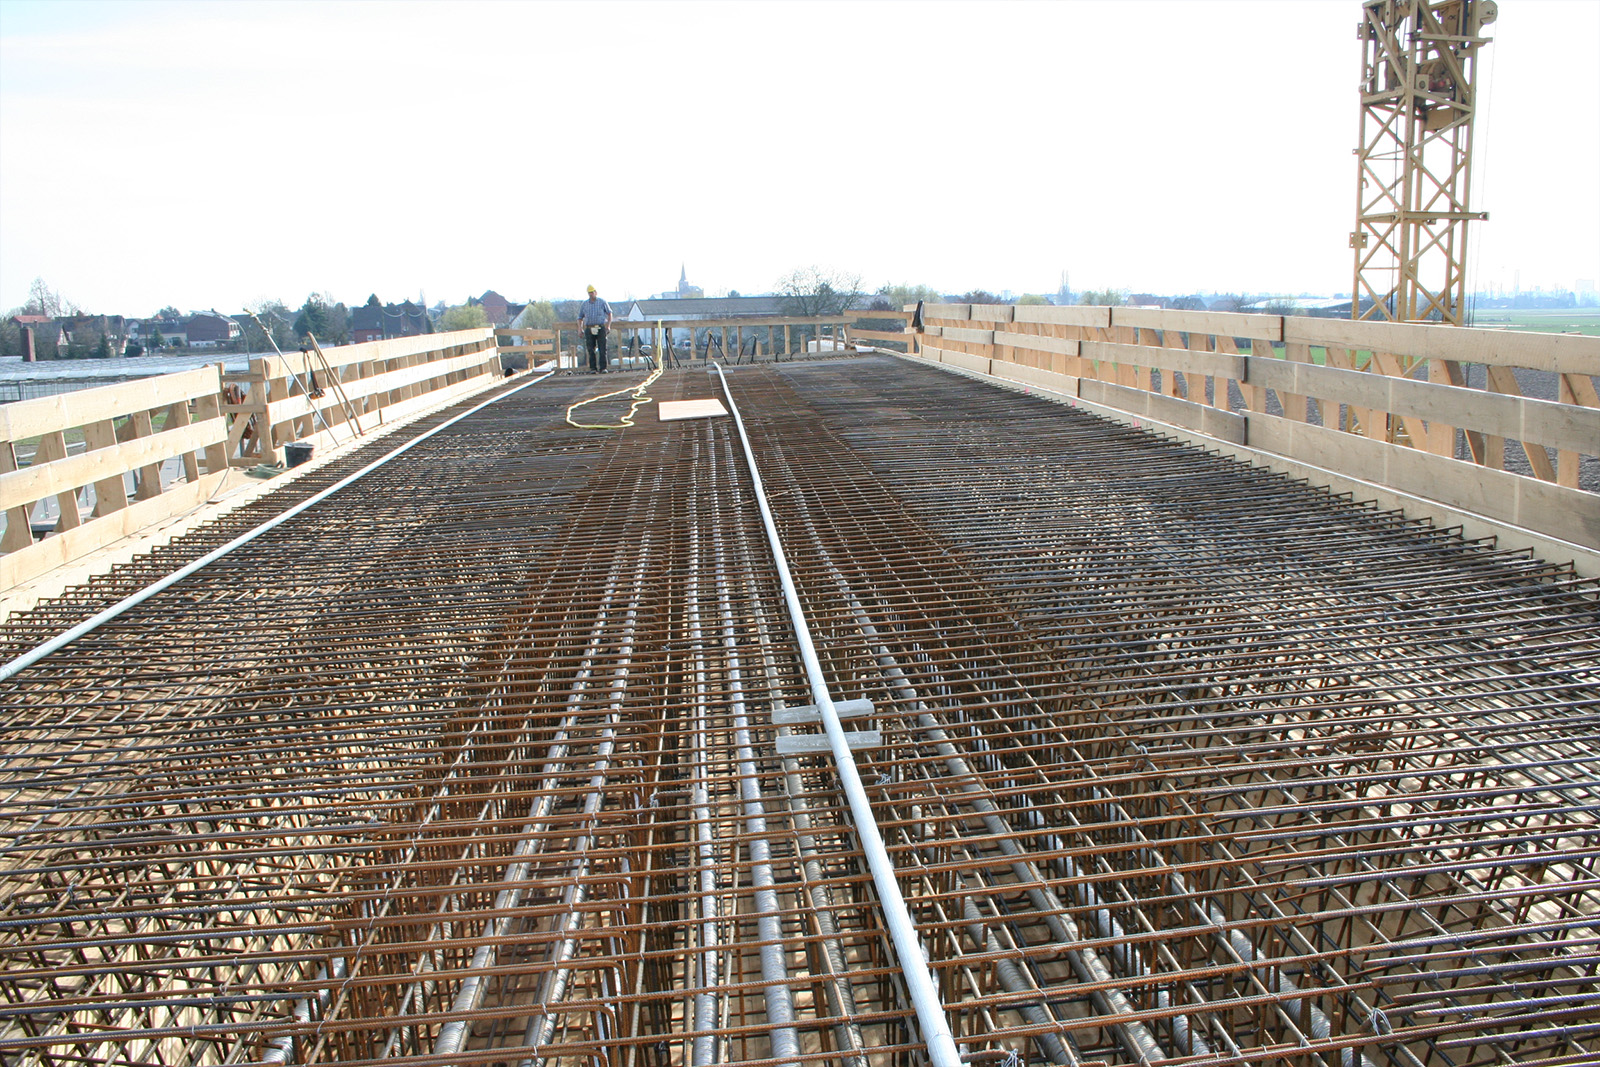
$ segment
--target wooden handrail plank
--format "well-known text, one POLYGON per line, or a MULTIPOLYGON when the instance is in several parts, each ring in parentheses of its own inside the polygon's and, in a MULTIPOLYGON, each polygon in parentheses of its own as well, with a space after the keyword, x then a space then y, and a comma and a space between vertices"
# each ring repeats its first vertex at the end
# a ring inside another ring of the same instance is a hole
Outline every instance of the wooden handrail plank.
MULTIPOLYGON (((838 316, 744 318, 740 317, 685 320, 633 320, 615 319, 611 324, 611 330, 652 331, 660 327, 664 329, 760 327, 823 325, 849 325, 857 319, 852 313, 838 316)), ((574 320, 557 324, 556 330, 561 332, 578 333, 578 323, 574 320)))
POLYGON ((1440 325, 1341 320, 1293 316, 1284 320, 1284 339, 1322 346, 1330 344, 1348 348, 1387 352, 1412 358, 1457 360, 1463 362, 1528 368, 1566 374, 1600 375, 1600 337, 1578 335, 1489 330, 1440 325))
POLYGON ((1125 365, 1180 371, 1185 373, 1243 381, 1246 373, 1246 357, 1236 354, 1201 352, 1131 344, 1090 341, 1081 343, 1079 354, 1086 359, 1125 365))
POLYGON ((0 440, 15 441, 122 417, 137 411, 145 411, 219 392, 221 387, 220 371, 214 365, 196 369, 0 405, 0 440))
MULTIPOLYGON (((353 402, 455 372, 486 364, 498 358, 498 351, 492 347, 480 351, 447 359, 417 364, 365 378, 353 379, 345 383, 347 396, 353 402)), ((330 392, 315 401, 303 394, 285 397, 269 404, 269 420, 274 426, 293 419, 311 415, 314 405, 318 410, 331 411, 338 409, 340 401, 330 392)))
POLYGON ((1275 341, 1284 340, 1284 316, 1263 314, 1124 307, 1110 308, 1112 325, 1199 333, 1275 341))
POLYGON ((1014 321, 1018 323, 1033 323, 1090 328, 1108 328, 1111 323, 1111 307, 1092 305, 1072 306, 1020 305, 1015 308, 1014 321))
POLYGON ((37 501, 57 494, 163 462, 167 459, 204 448, 228 438, 225 419, 214 418, 39 464, 0 474, 0 510, 37 501))
POLYGON ((1020 333, 1004 331, 994 331, 994 343, 1031 351, 1076 356, 1080 354, 1080 341, 1039 334, 1020 333))
POLYGON ((993 322, 1010 323, 1014 321, 1015 309, 1013 305, 991 305, 975 304, 970 306, 969 320, 976 322, 993 322))
MULTIPOLYGON (((448 348, 475 344, 485 348, 493 348, 494 332, 489 326, 445 333, 425 334, 368 342, 322 349, 327 362, 344 376, 342 368, 357 363, 398 359, 448 348)), ((291 370, 305 379, 308 371, 315 371, 320 381, 325 373, 321 362, 313 352, 310 356, 297 352, 287 352, 280 356, 276 355, 261 357, 268 369, 267 378, 284 378, 291 370)))
POLYGON ((8 589, 126 536, 131 536, 169 518, 202 505, 227 475, 224 470, 202 475, 198 482, 175 485, 158 497, 135 502, 128 506, 0 557, 0 588, 8 589))
POLYGON ((852 339, 860 338, 889 341, 911 342, 916 336, 912 333, 851 328, 850 335, 852 339))
POLYGON ((1594 455, 1600 450, 1600 409, 1458 386, 1260 357, 1247 357, 1249 382, 1292 394, 1311 395, 1322 400, 1460 426, 1501 437, 1594 455))
POLYGON ((1421 450, 1292 420, 1254 416, 1249 419, 1248 446, 1429 499, 1485 517, 1510 523, 1591 548, 1600 547, 1600 495, 1425 452, 1421 450))
POLYGON ((945 339, 967 344, 984 345, 994 344, 995 332, 991 330, 952 327, 946 326, 941 333, 945 339))

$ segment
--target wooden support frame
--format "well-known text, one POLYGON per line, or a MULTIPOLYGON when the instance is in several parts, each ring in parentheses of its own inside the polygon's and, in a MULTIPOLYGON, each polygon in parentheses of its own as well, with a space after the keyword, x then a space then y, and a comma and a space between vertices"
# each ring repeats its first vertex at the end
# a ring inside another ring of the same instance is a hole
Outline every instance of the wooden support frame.
POLYGON ((184 508, 196 487, 214 485, 226 469, 227 421, 221 410, 222 377, 219 365, 0 406, 0 508, 6 515, 6 532, 0 542, 6 573, 12 584, 90 551, 125 531, 131 521, 155 521, 184 508), (39 502, 53 499, 60 517, 42 541, 33 535, 33 514, 39 502), (95 502, 90 516, 81 515, 81 496, 92 491, 95 502), (179 474, 172 482, 162 476, 165 464, 177 458, 179 474), (27 463, 19 462, 18 445, 27 441, 35 445, 27 463), (68 435, 82 438, 82 452, 69 447, 68 435), (174 494, 175 486, 189 487, 174 494))
MULTIPOLYGON (((1221 438, 1271 448, 1274 441, 1338 441, 1338 435, 1357 437, 1484 471, 1502 470, 1505 441, 1519 442, 1533 476, 1506 475, 1576 490, 1581 459, 1600 455, 1600 338, 1466 329, 1445 326, 1145 309, 1015 307, 1009 314, 986 306, 936 305, 925 309, 925 357, 973 373, 1034 382, 1018 368, 1043 368, 1043 349, 1060 349, 1061 363, 1050 365, 1078 398, 1209 433, 1184 404, 1244 417, 1249 428, 1226 419, 1211 425, 1221 438), (1556 374, 1560 393, 1554 400, 1523 397, 1514 374, 1521 367, 1556 374), (1473 365, 1486 376, 1487 388, 1466 387, 1473 365), (1050 329, 1078 334, 1068 355, 1062 337, 1043 334, 1050 329), (1317 433, 1285 436, 1283 425, 1305 426, 1317 433), (1468 442, 1464 459, 1456 459, 1458 434, 1468 442), (1228 398, 1235 387, 1244 401, 1237 411, 1228 398)), ((1454 474, 1446 478, 1426 466, 1387 459, 1377 465, 1363 460, 1365 473, 1403 470, 1421 481, 1404 491, 1426 497, 1428 477, 1453 487, 1455 506, 1471 499, 1454 474)), ((1520 505, 1517 514, 1561 527, 1563 537, 1582 535, 1587 527, 1556 519, 1538 507, 1520 505)), ((1523 502, 1545 499, 1532 489, 1516 495, 1523 502)))
POLYGON ((370 430, 480 389, 500 378, 500 357, 494 332, 488 328, 376 342, 253 360, 250 374, 224 376, 216 366, 0 406, 0 511, 7 520, 0 544, 0 575, 11 586, 203 503, 231 467, 281 460, 285 444, 300 440, 321 448, 354 440, 357 421, 370 430), (33 510, 47 499, 60 507, 59 519, 41 541, 33 533, 33 510), (81 515, 81 499, 86 492, 95 498, 91 515, 81 515), (82 438, 83 451, 68 446, 68 435, 82 438), (320 395, 307 394, 314 373, 320 395), (33 453, 19 453, 18 444, 33 444, 33 453), (175 459, 176 477, 164 470, 175 459))
POLYGON ((450 333, 414 336, 325 349, 320 357, 313 353, 289 353, 252 359, 249 375, 239 384, 247 386, 243 402, 223 405, 233 420, 228 441, 234 465, 281 464, 287 444, 300 441, 321 449, 351 441, 363 432, 457 394, 480 388, 486 379, 500 378, 500 352, 495 329, 478 328, 450 333), (330 368, 338 378, 340 389, 325 379, 330 368), (314 378, 321 395, 307 395, 314 378))

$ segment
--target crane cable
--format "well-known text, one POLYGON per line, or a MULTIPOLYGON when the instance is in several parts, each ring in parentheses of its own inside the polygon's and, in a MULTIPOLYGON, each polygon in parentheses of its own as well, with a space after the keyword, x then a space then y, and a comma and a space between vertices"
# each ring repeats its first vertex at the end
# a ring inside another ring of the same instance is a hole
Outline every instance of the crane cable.
POLYGON ((664 364, 654 359, 655 367, 645 380, 635 387, 626 387, 578 401, 569 406, 566 411, 566 422, 579 429, 618 429, 634 426, 633 417, 640 408, 653 400, 648 395, 648 388, 663 374, 664 364), (632 393, 632 402, 627 414, 614 423, 594 424, 575 421, 572 413, 579 408, 602 400, 632 393))

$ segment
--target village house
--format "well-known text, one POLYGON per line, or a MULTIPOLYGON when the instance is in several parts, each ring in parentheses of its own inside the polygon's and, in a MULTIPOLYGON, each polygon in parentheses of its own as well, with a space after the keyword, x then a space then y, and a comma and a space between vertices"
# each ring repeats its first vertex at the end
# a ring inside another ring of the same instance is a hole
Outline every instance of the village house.
POLYGON ((242 332, 239 322, 214 311, 195 312, 182 321, 187 345, 194 348, 215 348, 239 338, 242 332))
POLYGON ((350 309, 349 318, 349 336, 351 344, 431 333, 432 327, 426 309, 406 299, 402 304, 375 305, 370 303, 350 309))
POLYGON ((521 303, 511 303, 494 290, 488 290, 479 297, 468 299, 469 306, 478 306, 482 308, 490 325, 497 326, 508 326, 527 306, 521 303))

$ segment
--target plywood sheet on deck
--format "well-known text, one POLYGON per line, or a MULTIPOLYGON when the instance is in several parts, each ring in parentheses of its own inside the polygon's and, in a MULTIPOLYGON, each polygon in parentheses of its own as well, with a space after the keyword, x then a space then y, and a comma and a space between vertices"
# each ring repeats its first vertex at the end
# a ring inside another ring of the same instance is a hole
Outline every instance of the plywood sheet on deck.
POLYGON ((657 405, 659 420, 663 422, 690 419, 724 416, 729 414, 721 401, 715 398, 674 401, 662 401, 657 405))

